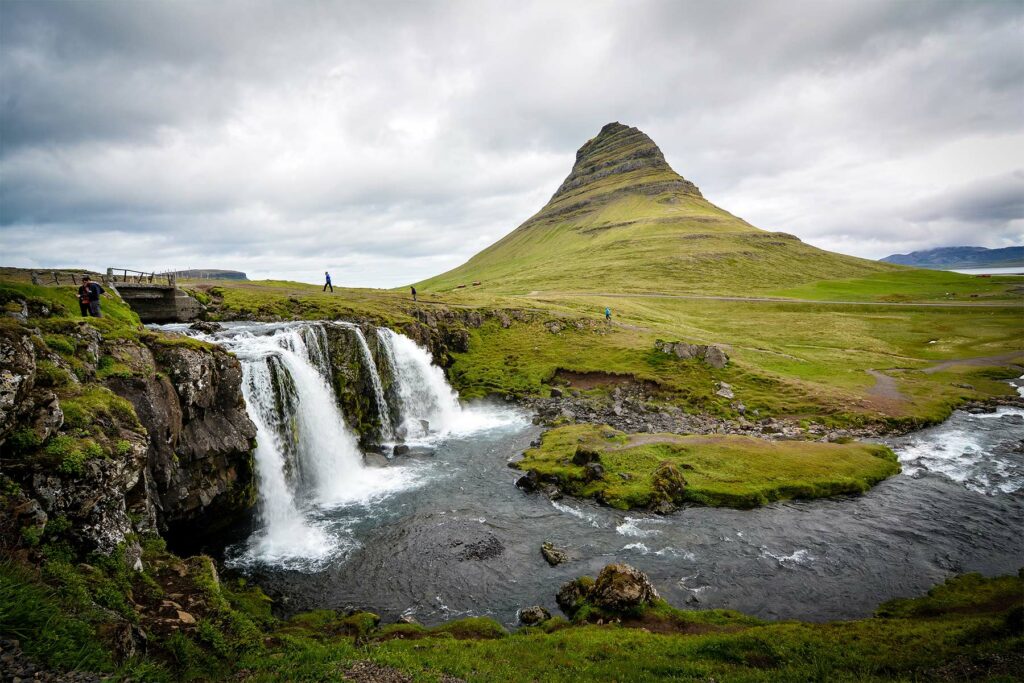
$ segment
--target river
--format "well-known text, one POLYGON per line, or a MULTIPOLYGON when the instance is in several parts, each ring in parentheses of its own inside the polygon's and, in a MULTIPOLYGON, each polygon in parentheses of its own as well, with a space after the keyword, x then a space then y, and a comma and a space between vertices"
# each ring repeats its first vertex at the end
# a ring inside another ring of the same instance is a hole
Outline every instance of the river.
POLYGON ((903 471, 861 496, 779 503, 747 511, 692 506, 669 516, 620 511, 569 498, 553 502, 542 495, 524 493, 513 485, 520 473, 507 467, 540 433, 526 413, 506 404, 459 404, 426 353, 400 335, 381 331, 388 364, 405 365, 391 418, 397 426, 432 410, 432 432, 409 438, 411 452, 375 467, 364 464, 340 413, 323 408, 300 429, 299 459, 328 462, 315 477, 289 484, 286 461, 271 435, 275 401, 253 395, 268 386, 261 369, 277 363, 288 369, 297 387, 291 426, 313 401, 324 403, 331 389, 315 375, 318 353, 301 346, 315 346, 315 334, 295 332, 296 326, 242 324, 209 338, 235 350, 246 368, 247 398, 258 427, 261 503, 254 529, 222 549, 225 564, 263 585, 284 613, 321 608, 371 610, 390 621, 406 613, 427 624, 464 616, 485 615, 512 626, 519 608, 539 603, 557 614, 554 596, 562 582, 583 574, 595 575, 605 564, 624 561, 645 571, 663 596, 675 605, 697 609, 730 608, 768 619, 832 620, 868 616, 881 600, 918 595, 957 572, 978 571, 988 575, 1016 572, 1024 563, 1024 410, 1006 407, 981 416, 959 411, 943 424, 888 441, 903 462, 903 471), (568 551, 570 562, 549 568, 538 550, 544 540, 568 551))

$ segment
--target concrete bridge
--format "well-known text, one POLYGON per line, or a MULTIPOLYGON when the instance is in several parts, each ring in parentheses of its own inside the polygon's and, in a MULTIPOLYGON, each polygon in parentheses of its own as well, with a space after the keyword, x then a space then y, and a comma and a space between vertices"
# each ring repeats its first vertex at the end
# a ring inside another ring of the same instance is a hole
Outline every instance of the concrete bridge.
POLYGON ((121 297, 139 316, 142 322, 149 323, 187 322, 197 318, 203 313, 203 306, 195 299, 176 287, 176 276, 172 273, 165 274, 147 273, 120 268, 108 268, 103 280, 105 286, 115 290, 121 297))

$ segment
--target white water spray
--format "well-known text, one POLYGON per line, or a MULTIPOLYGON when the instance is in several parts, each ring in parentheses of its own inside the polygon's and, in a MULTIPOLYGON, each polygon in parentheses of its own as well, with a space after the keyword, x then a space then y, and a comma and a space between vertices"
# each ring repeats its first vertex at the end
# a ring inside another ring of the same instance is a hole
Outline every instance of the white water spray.
POLYGON ((368 370, 370 377, 381 426, 380 434, 382 441, 394 441, 394 434, 392 420, 378 370, 362 330, 358 326, 346 325, 355 331, 364 367, 368 370))
POLYGON ((457 395, 448 384, 441 368, 433 364, 430 354, 409 338, 386 328, 378 328, 377 333, 394 371, 400 424, 398 431, 412 437, 425 436, 423 422, 427 423, 429 431, 442 434, 449 432, 456 424, 462 412, 457 395))

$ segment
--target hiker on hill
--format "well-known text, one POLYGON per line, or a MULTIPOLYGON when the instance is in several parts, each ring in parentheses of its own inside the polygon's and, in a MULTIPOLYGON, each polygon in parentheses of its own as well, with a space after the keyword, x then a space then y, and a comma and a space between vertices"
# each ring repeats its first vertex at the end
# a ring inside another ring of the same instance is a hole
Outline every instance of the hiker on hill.
POLYGON ((611 311, 609 307, 606 307, 604 312, 605 316, 606 322, 610 324, 611 318, 611 311))
POLYGON ((329 272, 325 271, 325 283, 322 291, 326 291, 329 287, 333 294, 333 286, 331 281, 331 277, 329 272))
POLYGON ((411 290, 412 299, 415 303, 417 300, 417 293, 416 288, 412 285, 411 290))
POLYGON ((81 315, 85 317, 102 317, 100 306, 100 296, 106 292, 100 284, 91 281, 89 275, 83 275, 82 280, 82 284, 78 290, 78 296, 80 307, 81 315))

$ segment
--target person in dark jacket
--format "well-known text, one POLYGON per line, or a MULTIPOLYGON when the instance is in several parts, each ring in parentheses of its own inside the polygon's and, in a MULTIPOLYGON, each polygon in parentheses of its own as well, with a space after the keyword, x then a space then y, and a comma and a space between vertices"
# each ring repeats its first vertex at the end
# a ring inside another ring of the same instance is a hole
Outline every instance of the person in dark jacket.
POLYGON ((100 308, 100 295, 106 293, 102 286, 95 282, 87 275, 82 276, 82 284, 78 290, 78 295, 80 306, 81 315, 86 317, 90 316, 98 318, 102 316, 100 308))
POLYGON ((417 292, 415 287, 411 287, 411 291, 412 299, 415 303, 417 300, 417 292))
POLYGON ((322 291, 326 291, 329 287, 333 294, 333 286, 331 281, 331 277, 329 273, 325 271, 325 283, 322 291))

